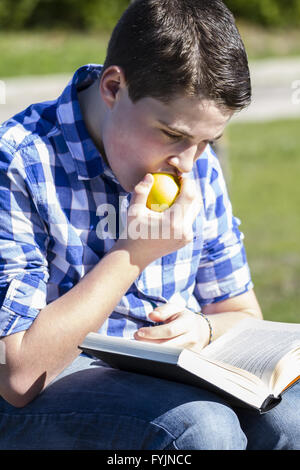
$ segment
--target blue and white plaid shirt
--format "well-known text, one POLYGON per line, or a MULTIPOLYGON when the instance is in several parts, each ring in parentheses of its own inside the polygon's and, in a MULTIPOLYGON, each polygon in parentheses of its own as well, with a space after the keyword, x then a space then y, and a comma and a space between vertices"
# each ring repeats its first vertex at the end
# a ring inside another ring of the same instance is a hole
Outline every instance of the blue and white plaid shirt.
MULTIPOLYGON (((34 104, 4 123, 0 127, 0 337, 29 328, 41 309, 71 289, 104 255, 116 242, 110 238, 99 237, 99 224, 103 214, 96 210, 104 204, 113 204, 118 217, 120 196, 128 204, 131 195, 122 188, 89 136, 82 117, 77 97, 77 89, 86 87, 101 74, 101 65, 90 64, 80 68, 57 100, 34 104)), ((167 302, 174 302, 195 312, 200 311, 201 306, 241 294, 253 287, 243 244, 243 236, 238 228, 239 222, 233 215, 220 165, 209 145, 196 163, 190 175, 200 186, 203 194, 204 208, 201 215, 201 231, 196 233, 193 242, 173 253, 156 260, 145 269, 132 285, 99 331, 103 334, 132 337, 137 328, 153 324, 147 316, 155 307, 167 302)), ((117 226, 116 239, 119 235, 117 226)))

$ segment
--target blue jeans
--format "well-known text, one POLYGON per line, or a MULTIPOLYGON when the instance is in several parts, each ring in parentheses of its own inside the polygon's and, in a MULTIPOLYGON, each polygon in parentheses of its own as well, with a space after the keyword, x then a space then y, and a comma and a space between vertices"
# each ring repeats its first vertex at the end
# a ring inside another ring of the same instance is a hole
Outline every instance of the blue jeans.
POLYGON ((281 449, 300 450, 300 382, 284 394, 282 402, 272 410, 262 416, 251 410, 230 407, 218 396, 208 391, 186 385, 113 369, 107 366, 103 362, 80 355, 73 363, 34 400, 24 408, 15 408, 0 398, 0 449, 45 449, 162 450, 236 450, 255 449, 260 450, 281 449))

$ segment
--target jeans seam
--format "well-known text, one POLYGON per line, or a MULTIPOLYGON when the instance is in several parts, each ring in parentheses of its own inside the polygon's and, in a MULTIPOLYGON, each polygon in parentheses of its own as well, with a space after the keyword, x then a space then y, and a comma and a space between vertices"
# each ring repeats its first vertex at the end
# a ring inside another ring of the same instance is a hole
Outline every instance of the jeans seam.
POLYGON ((125 414, 117 413, 119 414, 106 413, 102 413, 100 409, 98 412, 93 411, 89 412, 66 411, 49 413, 14 413, 0 412, 0 416, 7 417, 14 417, 12 418, 18 417, 22 418, 27 417, 57 417, 61 416, 65 417, 70 416, 97 416, 97 415, 101 416, 120 417, 137 419, 138 420, 149 424, 149 420, 148 422, 147 419, 137 416, 129 414, 125 414))
POLYGON ((171 442, 173 444, 174 444, 175 449, 178 450, 179 450, 176 445, 175 443, 178 438, 181 437, 181 436, 185 431, 179 436, 175 437, 170 431, 160 424, 156 423, 150 423, 160 428, 164 431, 173 439, 167 446, 162 449, 163 450, 167 449, 171 442))

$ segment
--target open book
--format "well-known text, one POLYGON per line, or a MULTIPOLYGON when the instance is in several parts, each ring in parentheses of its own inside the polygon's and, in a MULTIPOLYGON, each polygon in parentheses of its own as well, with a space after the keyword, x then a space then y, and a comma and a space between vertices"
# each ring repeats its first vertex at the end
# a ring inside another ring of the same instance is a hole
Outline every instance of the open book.
POLYGON ((89 333, 79 348, 86 353, 102 360, 113 367, 130 371, 164 378, 206 388, 224 396, 229 403, 236 406, 244 406, 256 409, 263 413, 272 408, 281 401, 282 393, 300 378, 300 324, 281 323, 249 318, 241 321, 236 326, 204 348, 199 354, 188 349, 182 349, 169 346, 165 343, 155 344, 124 338, 103 336, 97 333, 89 333))

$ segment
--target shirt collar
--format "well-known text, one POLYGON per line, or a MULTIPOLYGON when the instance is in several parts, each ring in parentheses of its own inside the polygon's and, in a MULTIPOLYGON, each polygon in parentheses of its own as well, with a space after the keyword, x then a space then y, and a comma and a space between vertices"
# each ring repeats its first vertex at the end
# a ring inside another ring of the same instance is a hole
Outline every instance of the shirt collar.
POLYGON ((79 104, 77 94, 77 90, 86 88, 91 85, 100 75, 102 70, 102 66, 97 64, 87 64, 78 69, 62 93, 58 100, 57 113, 57 118, 67 146, 73 158, 75 166, 77 170, 79 179, 90 179, 98 176, 104 174, 113 180, 118 183, 117 179, 110 168, 105 162, 90 136, 85 125, 79 104))

